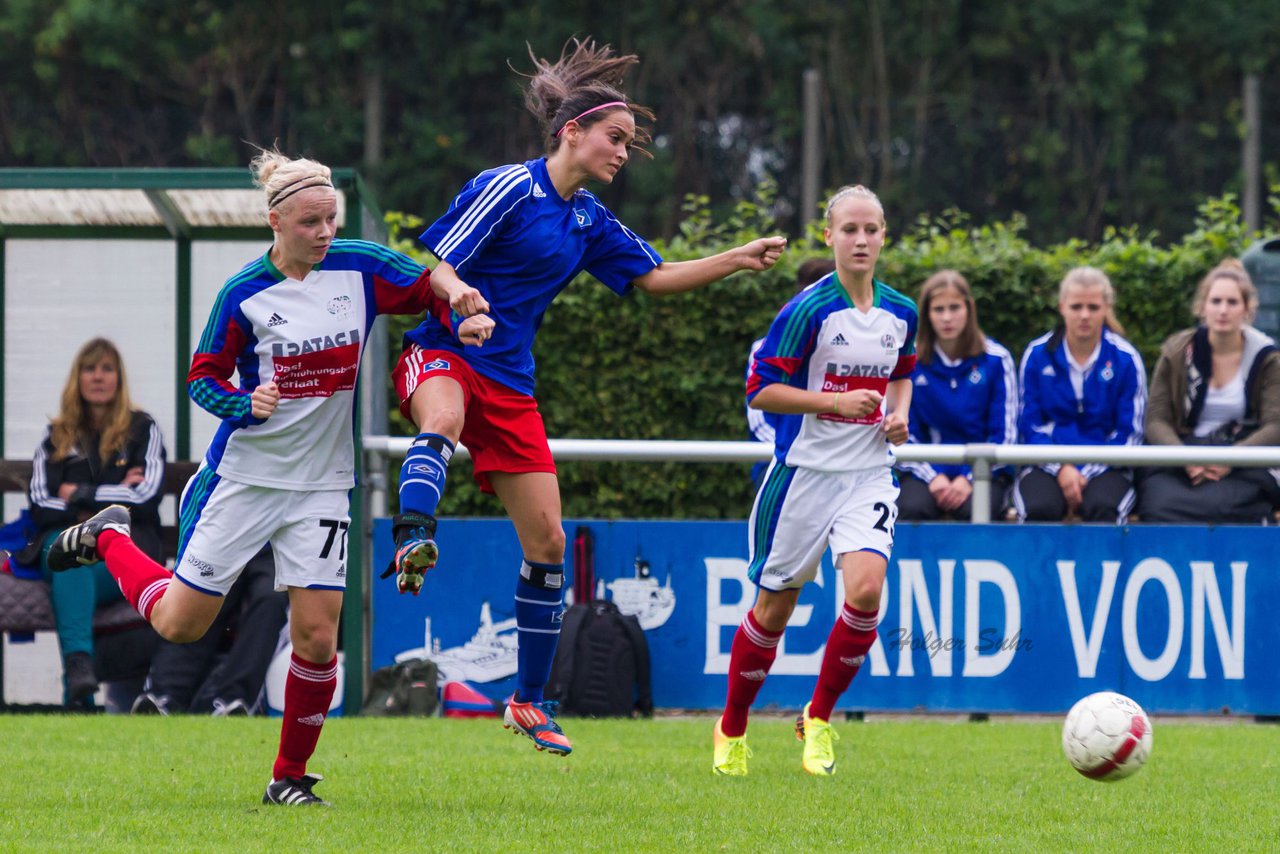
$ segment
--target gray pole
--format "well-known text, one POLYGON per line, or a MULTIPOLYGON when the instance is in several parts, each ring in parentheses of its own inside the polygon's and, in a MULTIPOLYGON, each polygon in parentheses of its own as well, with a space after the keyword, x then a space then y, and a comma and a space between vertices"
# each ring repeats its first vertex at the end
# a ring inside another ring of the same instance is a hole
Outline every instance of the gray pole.
POLYGON ((364 94, 364 157, 363 168, 369 179, 377 185, 381 177, 380 168, 383 161, 383 138, 384 100, 383 73, 381 68, 366 68, 363 84, 364 94))
POLYGON ((1244 76, 1242 96, 1243 102, 1244 136, 1242 148, 1243 191, 1242 196, 1242 206, 1246 227, 1255 233, 1261 226, 1261 134, 1260 83, 1258 74, 1249 73, 1244 76))
POLYGON ((802 171, 802 187, 799 226, 801 233, 809 222, 815 218, 818 204, 820 159, 819 103, 821 90, 821 74, 816 68, 805 69, 803 76, 803 113, 804 117, 802 171))

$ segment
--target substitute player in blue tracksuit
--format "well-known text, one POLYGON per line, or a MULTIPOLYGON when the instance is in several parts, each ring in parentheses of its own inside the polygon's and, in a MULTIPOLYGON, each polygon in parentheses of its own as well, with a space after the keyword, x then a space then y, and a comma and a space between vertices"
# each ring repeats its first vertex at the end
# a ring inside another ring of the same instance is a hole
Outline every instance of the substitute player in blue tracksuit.
MULTIPOLYGON (((1023 354, 1020 371, 1021 392, 1020 437, 1022 444, 1054 445, 1139 445, 1143 442, 1147 381, 1141 356, 1126 338, 1113 312, 1114 292, 1110 281, 1102 271, 1088 266, 1070 270, 1060 285, 1059 306, 1063 326, 1032 341, 1023 354)), ((1085 521, 1123 523, 1134 506, 1135 496, 1131 470, 1099 464, 1084 465, 1050 464, 1025 468, 1019 474, 1013 492, 1014 505, 1021 521, 1056 521, 1074 515, 1085 521)))
POLYGON ((462 188, 447 212, 420 237, 439 261, 432 273, 432 283, 448 292, 455 317, 487 312, 496 324, 484 347, 464 346, 433 316, 405 336, 406 348, 394 374, 402 411, 420 430, 403 464, 399 490, 401 512, 393 521, 397 548, 392 566, 400 591, 416 593, 437 557, 435 512, 442 493, 448 462, 459 439, 467 445, 481 489, 497 494, 512 519, 523 551, 516 582, 515 609, 519 637, 517 691, 506 707, 504 725, 532 739, 537 749, 566 755, 573 747, 542 701, 560 629, 565 545, 558 480, 534 394, 533 339, 552 300, 584 269, 621 296, 634 287, 654 296, 696 289, 740 270, 764 270, 775 264, 787 242, 781 237, 761 238, 708 258, 679 262, 665 262, 650 245, 627 228, 584 187, 590 180, 608 185, 648 135, 636 126, 636 116, 652 120, 652 111, 630 102, 620 87, 623 74, 637 59, 587 41, 570 43, 555 63, 532 56, 536 71, 528 78, 526 104, 543 126, 546 157, 484 171, 462 188), (474 300, 463 289, 470 284, 481 294, 474 300))
MULTIPOLYGON (((918 358, 913 378, 912 413, 909 442, 919 444, 1015 443, 1017 439, 1017 372, 1011 353, 983 333, 978 321, 977 310, 968 281, 956 270, 941 270, 930 276, 922 287, 919 302, 921 322, 918 340, 918 358)), ((958 519, 971 519, 972 471, 971 465, 918 462, 899 463, 899 518, 906 520, 936 520, 946 516, 958 519)), ((1012 471, 1003 467, 993 472, 990 500, 990 519, 1000 519, 1012 479, 1012 471)))

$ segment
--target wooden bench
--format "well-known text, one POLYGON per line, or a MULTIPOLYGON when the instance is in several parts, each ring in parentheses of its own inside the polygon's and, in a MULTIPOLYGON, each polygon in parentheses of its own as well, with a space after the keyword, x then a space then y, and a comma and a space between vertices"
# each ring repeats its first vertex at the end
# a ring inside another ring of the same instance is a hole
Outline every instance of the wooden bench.
MULTIPOLYGON (((7 572, 0 572, 0 633, 28 633, 56 630, 48 583, 42 580, 20 579, 7 572)), ((94 617, 95 635, 128 629, 142 622, 141 616, 127 602, 120 601, 99 608, 94 617)), ((32 471, 32 459, 18 460, 0 460, 0 493, 16 493, 26 496, 32 471)), ((179 498, 187 482, 199 467, 197 462, 178 461, 167 463, 161 494, 179 498)), ((176 557, 179 533, 176 525, 164 525, 160 531, 163 553, 167 560, 176 557)), ((0 645, 0 707, 3 707, 3 647, 0 645)), ((8 556, 0 549, 0 561, 8 556)))

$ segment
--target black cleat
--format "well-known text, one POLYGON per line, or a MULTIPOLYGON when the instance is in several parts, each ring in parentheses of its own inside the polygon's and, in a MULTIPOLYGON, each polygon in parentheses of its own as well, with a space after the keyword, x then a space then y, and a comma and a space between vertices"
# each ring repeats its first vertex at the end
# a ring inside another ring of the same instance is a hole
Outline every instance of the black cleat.
POLYGON ((411 593, 416 596, 421 589, 425 573, 436 564, 439 554, 434 538, 438 521, 430 514, 404 513, 393 516, 393 529, 396 551, 389 565, 380 577, 385 578, 395 574, 399 593, 411 593))
POLYGON ((65 529, 53 542, 48 552, 47 563, 51 571, 63 571, 99 562, 101 558, 97 550, 97 539, 104 529, 114 530, 126 536, 130 536, 130 518, 128 509, 121 505, 111 505, 84 522, 65 529))
POLYGON ((251 716, 251 710, 242 699, 234 699, 228 703, 219 698, 213 700, 212 702, 214 709, 211 716, 226 717, 247 716, 251 716))
POLYGON ((329 803, 312 794, 312 787, 323 779, 320 775, 306 774, 299 778, 287 777, 269 784, 262 798, 262 804, 269 804, 303 806, 311 805, 318 806, 329 806, 329 803))
POLYGON ((156 715, 165 716, 169 715, 168 704, 168 697, 160 696, 150 692, 144 692, 136 698, 131 707, 131 714, 140 715, 156 715))

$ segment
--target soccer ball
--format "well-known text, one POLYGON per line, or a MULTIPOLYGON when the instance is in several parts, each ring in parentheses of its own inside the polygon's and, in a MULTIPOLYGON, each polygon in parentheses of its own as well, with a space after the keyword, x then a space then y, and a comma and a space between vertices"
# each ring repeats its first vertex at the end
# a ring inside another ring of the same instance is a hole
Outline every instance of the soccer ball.
POLYGON ((1098 692, 1082 698, 1069 711, 1064 722, 1062 738, 1063 750, 1072 766, 1083 776, 1099 781, 1115 781, 1132 775, 1141 768, 1149 756, 1152 745, 1152 729, 1149 719, 1141 707, 1130 698, 1113 692, 1098 692))

